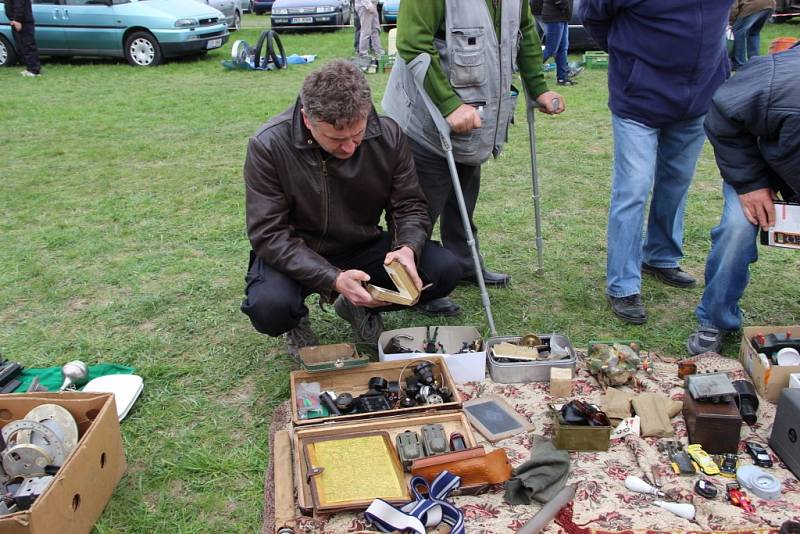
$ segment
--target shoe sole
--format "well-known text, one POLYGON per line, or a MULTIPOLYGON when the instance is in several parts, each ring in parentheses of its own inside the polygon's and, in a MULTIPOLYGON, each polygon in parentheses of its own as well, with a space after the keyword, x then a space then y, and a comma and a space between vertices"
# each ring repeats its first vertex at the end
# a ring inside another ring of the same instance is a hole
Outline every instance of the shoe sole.
MULTIPOLYGON (((484 281, 486 287, 499 288, 504 288, 509 286, 511 282, 510 283, 510 279, 508 282, 498 283, 488 283, 484 281)), ((461 279, 458 284, 465 285, 470 285, 479 286, 478 280, 468 279, 461 279)))
POLYGON ((644 317, 633 317, 624 315, 616 311, 611 303, 610 299, 608 299, 609 306, 613 314, 617 317, 631 324, 644 324, 647 320, 646 316, 644 317))
POLYGON ((661 272, 645 266, 643 264, 642 268, 642 272, 654 277, 666 285, 679 288, 686 289, 692 288, 696 287, 697 283, 696 281, 689 283, 678 283, 667 277, 661 272))

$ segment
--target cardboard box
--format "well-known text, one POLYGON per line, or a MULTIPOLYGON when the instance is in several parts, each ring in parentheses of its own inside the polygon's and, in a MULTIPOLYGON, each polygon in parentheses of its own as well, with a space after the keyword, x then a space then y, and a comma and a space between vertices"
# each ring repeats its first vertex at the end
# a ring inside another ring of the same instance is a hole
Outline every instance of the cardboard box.
POLYGON ((558 398, 563 398, 570 397, 572 393, 572 369, 570 368, 550 367, 550 396, 558 398))
POLYGON ((759 333, 765 334, 791 332, 793 337, 800 337, 800 326, 756 326, 744 328, 739 357, 741 363, 750 376, 760 396, 772 403, 777 403, 780 397, 781 391, 789 386, 790 375, 794 373, 800 373, 800 366, 781 366, 773 365, 765 358, 759 357, 751 342, 751 338, 759 333))
POLYGON ((379 338, 378 344, 379 356, 380 361, 391 361, 405 359, 428 358, 432 356, 439 356, 443 358, 455 382, 460 384, 468 382, 484 381, 486 373, 486 354, 484 345, 481 335, 474 327, 456 326, 432 326, 430 330, 438 328, 437 341, 444 347, 445 353, 432 354, 423 352, 426 335, 426 327, 416 327, 399 329, 383 332, 379 338), (402 340, 404 346, 421 352, 411 353, 385 353, 384 349, 391 338, 398 335, 410 336, 412 338, 402 340), (457 354, 464 342, 471 343, 476 339, 480 339, 481 350, 477 352, 457 354))
POLYGON ((80 439, 76 448, 67 459, 56 475, 54 480, 29 510, 0 517, 0 534, 65 534, 90 532, 103 510, 126 469, 126 464, 113 393, 94 393, 67 392, 61 393, 0 394, 0 427, 22 418, 37 405, 52 403, 63 407, 71 413, 78 423, 80 439))

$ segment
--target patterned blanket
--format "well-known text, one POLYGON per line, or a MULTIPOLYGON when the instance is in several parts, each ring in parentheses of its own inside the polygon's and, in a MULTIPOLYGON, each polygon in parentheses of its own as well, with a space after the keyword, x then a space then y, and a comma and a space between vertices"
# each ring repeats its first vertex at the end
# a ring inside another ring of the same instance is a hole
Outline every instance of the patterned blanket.
MULTIPOLYGON (((748 492, 757 512, 747 513, 723 500, 725 477, 709 477, 720 491, 715 500, 707 500, 692 491, 697 477, 678 477, 669 470, 665 457, 659 456, 656 447, 659 438, 612 440, 609 452, 573 452, 569 483, 578 485, 575 499, 544 532, 567 532, 571 534, 683 532, 719 532, 736 533, 775 532, 785 520, 800 521, 800 483, 773 453, 774 467, 768 470, 784 484, 780 500, 765 501, 748 492), (695 521, 685 520, 652 504, 654 497, 628 491, 623 484, 628 475, 642 476, 641 458, 660 459, 663 490, 697 506, 695 521)), ((492 446, 476 432, 476 436, 488 449, 504 446, 513 465, 519 465, 529 459, 535 435, 553 437, 553 425, 547 409, 551 400, 548 383, 500 384, 488 380, 460 386, 464 399, 491 394, 502 396, 533 423, 535 431, 503 440, 492 446)), ((465 514, 467 531, 494 534, 514 532, 539 510, 539 504, 510 506, 503 501, 503 488, 499 486, 483 495, 454 497, 453 501, 465 514)), ((626 388, 633 392, 660 392, 675 400, 682 400, 684 392, 675 364, 653 355, 653 375, 638 374, 636 387, 626 388)), ((367 531, 370 527, 359 513, 341 513, 327 516, 299 517, 296 532, 337 533, 367 531)), ((758 422, 752 427, 742 425, 742 440, 752 440, 766 445, 775 413, 775 406, 762 400, 758 412, 758 422)), ((695 358, 699 371, 728 372, 732 379, 746 378, 745 372, 737 361, 709 353, 695 358)), ((572 396, 601 405, 603 393, 598 383, 581 364, 580 357, 572 396)), ((274 534, 271 464, 267 472, 265 487, 264 534, 274 534)), ((275 412, 271 432, 292 426, 287 402, 275 412)), ((672 421, 675 438, 687 443, 685 423, 679 414, 672 421)), ((741 449, 739 456, 740 465, 750 463, 750 457, 741 449)))

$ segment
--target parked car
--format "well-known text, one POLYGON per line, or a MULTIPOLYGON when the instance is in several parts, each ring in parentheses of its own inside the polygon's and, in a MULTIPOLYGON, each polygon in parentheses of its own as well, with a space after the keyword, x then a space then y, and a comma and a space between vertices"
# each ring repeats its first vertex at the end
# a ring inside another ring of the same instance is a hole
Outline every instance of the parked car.
POLYGON ((253 7, 253 11, 256 15, 260 15, 271 11, 274 1, 275 0, 252 0, 253 7))
POLYGON ((381 20, 382 24, 387 25, 397 25, 397 18, 399 10, 400 0, 384 0, 382 3, 382 11, 381 20))
MULTIPOLYGON (((579 8, 582 0, 574 0, 571 17, 568 24, 569 34, 569 50, 594 50, 599 49, 597 45, 583 26, 582 22, 579 16, 579 8)), ((535 17, 538 32, 543 45, 545 41, 544 24, 539 17, 535 17)))
POLYGON ((776 9, 773 18, 773 22, 785 22, 796 16, 800 16, 800 0, 777 0, 776 5, 776 9))
POLYGON ((242 0, 196 0, 222 12, 230 30, 238 31, 241 27, 242 7, 241 8, 242 0))
POLYGON ((276 29, 293 29, 312 28, 316 26, 321 26, 325 27, 346 25, 351 23, 353 14, 351 0, 275 0, 272 6, 271 17, 271 28, 276 29))
MULTIPOLYGON (((47 56, 98 56, 123 57, 133 66, 154 66, 171 57, 204 54, 209 50, 221 47, 230 38, 223 14, 215 9, 192 0, 90 0, 99 3, 85 4, 72 3, 79 0, 47 0, 51 3, 34 3, 32 7, 36 25, 36 38, 39 54, 47 56)), ((14 45, 9 22, 0 6, 0 66, 12 66, 18 61, 18 52, 14 45)))

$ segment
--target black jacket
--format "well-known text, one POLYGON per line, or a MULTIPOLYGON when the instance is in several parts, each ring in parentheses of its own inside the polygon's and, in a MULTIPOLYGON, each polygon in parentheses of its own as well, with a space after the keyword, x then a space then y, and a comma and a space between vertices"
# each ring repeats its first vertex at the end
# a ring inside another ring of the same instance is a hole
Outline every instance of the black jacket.
POLYGON ((532 0, 531 4, 533 14, 539 18, 543 23, 562 22, 569 22, 572 12, 573 0, 532 0))
POLYGON ((705 121, 705 130, 715 152, 715 156, 723 179, 741 194, 764 188, 780 191, 785 200, 800 200, 800 46, 796 45, 791 49, 775 54, 753 58, 717 91, 705 121))
POLYGON ((250 139, 244 169, 247 227, 252 249, 267 263, 313 291, 329 297, 340 270, 324 259, 331 256, 356 252, 381 235, 381 218, 385 214, 387 229, 391 236, 393 249, 406 245, 413 249, 418 260, 431 227, 424 195, 419 185, 410 149, 405 136, 395 121, 370 112, 363 140, 351 158, 341 160, 330 156, 319 146, 303 123, 299 100, 297 104, 269 121, 250 139))
POLYGON ((6 16, 9 20, 24 23, 29 23, 34 22, 31 3, 31 0, 5 0, 4 3, 5 12, 6 16))

